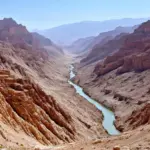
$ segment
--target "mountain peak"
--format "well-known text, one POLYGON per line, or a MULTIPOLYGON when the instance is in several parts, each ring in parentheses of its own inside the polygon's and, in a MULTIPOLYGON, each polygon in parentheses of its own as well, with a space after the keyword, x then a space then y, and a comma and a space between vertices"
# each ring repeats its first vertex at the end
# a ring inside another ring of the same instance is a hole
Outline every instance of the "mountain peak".
POLYGON ((11 18, 5 18, 2 20, 0 20, 1 26, 3 25, 4 26, 16 26, 17 25, 16 21, 11 18))
MULTIPOLYGON (((96 36, 100 33, 105 32, 109 32, 107 31, 114 30, 117 26, 129 27, 136 25, 148 20, 150 18, 141 18, 143 19, 135 18, 126 19, 128 18, 124 19, 111 20, 99 21, 91 21, 75 22, 77 23, 63 25, 49 29, 41 31, 36 31, 51 39, 57 44, 64 43, 64 45, 69 45, 71 44, 78 39, 92 36, 96 36)), ((121 27, 120 28, 120 30, 122 30, 121 27)))
POLYGON ((147 21, 143 23, 137 28, 136 32, 150 32, 150 20, 147 21))

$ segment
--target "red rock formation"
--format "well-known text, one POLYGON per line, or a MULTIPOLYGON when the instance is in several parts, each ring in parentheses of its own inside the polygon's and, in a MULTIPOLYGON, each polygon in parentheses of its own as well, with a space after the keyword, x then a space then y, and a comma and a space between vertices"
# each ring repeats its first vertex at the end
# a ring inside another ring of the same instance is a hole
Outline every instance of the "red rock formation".
POLYGON ((3 119, 2 120, 9 124, 14 128, 16 127, 14 126, 21 126, 19 127, 30 136, 32 136, 42 143, 47 144, 51 143, 56 144, 62 142, 69 142, 73 141, 75 137, 74 136, 75 130, 72 124, 72 120, 70 116, 67 112, 62 109, 56 102, 53 97, 47 95, 43 92, 39 86, 29 80, 17 79, 16 79, 12 76, 8 70, 0 70, 0 102, 1 106, 0 109, 0 113, 3 119))
POLYGON ((72 117, 69 115, 67 111, 62 109, 52 96, 48 96, 39 86, 32 77, 34 72, 36 76, 44 78, 48 78, 43 71, 43 67, 45 63, 50 63, 50 57, 49 53, 46 49, 42 48, 38 45, 38 40, 32 36, 32 34, 27 31, 26 27, 17 24, 14 20, 10 19, 0 20, 0 40, 2 40, 0 43, 0 102, 2 107, 0 109, 0 114, 2 117, 4 122, 8 124, 12 128, 18 127, 22 130, 28 135, 35 138, 35 139, 44 144, 54 144, 70 142, 75 140, 75 133, 76 133, 74 125, 72 121, 72 117), (21 77, 18 80, 18 76, 21 77))
MULTIPOLYGON (((15 130, 14 137, 16 134, 18 138, 22 138, 20 132, 24 134, 25 132, 27 134, 26 138, 32 139, 33 138, 44 144, 54 144, 72 142, 81 139, 85 138, 89 135, 93 134, 94 137, 99 136, 101 133, 105 135, 105 132, 102 127, 99 131, 95 125, 95 123, 101 121, 101 116, 99 117, 99 111, 95 112, 95 108, 88 103, 77 98, 73 94, 73 90, 68 86, 65 71, 60 67, 68 68, 60 62, 65 60, 60 53, 55 53, 56 47, 53 51, 53 47, 48 49, 41 48, 34 46, 33 42, 32 40, 32 44, 28 43, 28 39, 23 32, 27 31, 19 29, 19 33, 15 34, 16 27, 10 30, 11 34, 8 31, 8 36, 4 36, 2 37, 8 37, 7 43, 5 38, 0 43, 0 102, 1 106, 0 111, 0 122, 6 124, 11 130, 15 130), (93 108, 85 112, 86 105, 89 104, 88 108, 93 108), (97 118, 98 119, 93 119, 93 113, 97 118), (71 92, 65 93, 69 88, 71 92), (73 106, 72 101, 77 100, 73 106), (82 115, 82 111, 85 111, 84 115, 82 115), (17 41, 20 38, 21 43, 17 41), (79 107, 79 103, 82 105, 79 107), (87 123, 84 123, 85 119, 87 123), (81 130, 77 130, 78 127, 81 130), (96 112, 98 115, 95 115, 96 112), (93 112, 92 116, 91 112, 93 112)), ((8 29, 9 27, 8 20, 11 20, 10 27, 15 26, 16 23, 10 19, 6 19, 6 27, 4 26, 1 28, 0 33, 8 29)), ((5 22, 3 19, 2 24, 5 22)), ((5 131, 1 132, 5 134, 5 131)))
POLYGON ((98 76, 103 75, 113 70, 117 69, 117 72, 118 74, 123 73, 130 71, 142 71, 150 68, 149 62, 150 62, 150 39, 150 21, 147 22, 142 24, 139 28, 135 30, 135 32, 127 36, 124 43, 118 52, 117 52, 111 56, 109 56, 101 63, 97 64, 94 71, 98 76))
POLYGON ((0 40, 5 41, 12 42, 10 43, 16 44, 20 44, 24 43, 32 45, 33 39, 32 34, 30 34, 27 30, 25 26, 19 25, 13 20, 13 19, 10 18, 6 19, 0 20, 0 40))
POLYGON ((145 53, 141 53, 136 55, 131 55, 131 56, 124 59, 124 63, 123 63, 122 67, 120 67, 117 71, 118 75, 119 74, 131 71, 133 70, 138 71, 143 71, 149 69, 150 69, 150 51, 146 51, 145 53))
POLYGON ((130 117, 126 120, 126 125, 129 127, 127 128, 134 129, 142 125, 150 124, 150 104, 146 104, 144 107, 133 112, 132 113, 130 117))
POLYGON ((26 28, 26 27, 20 24, 18 24, 11 18, 6 18, 2 20, 0 20, 0 40, 2 41, 6 41, 11 43, 15 45, 14 46, 28 49, 28 45, 32 46, 33 49, 37 49, 44 46, 54 46, 62 52, 62 50, 56 46, 53 42, 46 38, 36 33, 30 33, 26 28))

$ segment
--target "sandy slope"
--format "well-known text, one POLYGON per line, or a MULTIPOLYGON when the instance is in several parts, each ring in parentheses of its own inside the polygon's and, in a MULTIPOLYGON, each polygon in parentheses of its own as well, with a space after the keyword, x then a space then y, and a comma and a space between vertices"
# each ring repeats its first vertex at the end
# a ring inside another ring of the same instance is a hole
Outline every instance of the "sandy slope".
MULTIPOLYGON (((56 101, 57 106, 58 106, 57 110, 60 106, 72 119, 71 124, 75 129, 75 133, 72 142, 77 141, 93 139, 99 138, 107 135, 103 128, 101 123, 102 121, 102 116, 100 112, 93 106, 83 99, 83 98, 76 94, 74 89, 69 85, 68 81, 69 75, 69 71, 68 67, 71 62, 71 56, 65 55, 67 56, 57 56, 59 57, 49 56, 51 57, 43 62, 43 60, 38 61, 38 58, 36 62, 36 55, 32 55, 32 50, 30 54, 29 51, 21 49, 13 49, 10 44, 6 45, 4 43, 5 49, 2 44, 0 49, 3 55, 2 55, 6 60, 4 64, 1 64, 1 69, 4 68, 9 70, 11 74, 11 77, 16 78, 29 78, 32 82, 37 84, 46 94, 53 97, 56 101), (35 57, 29 60, 30 55, 35 57), (21 74, 18 69, 21 68, 21 74), (14 69, 12 66, 15 64, 14 69), (27 54, 28 51, 28 56, 27 54)), ((37 141, 36 141, 34 136, 28 135, 22 130, 22 125, 20 129, 20 124, 15 126, 19 129, 15 130, 13 126, 6 124, 2 133, 0 137, 3 139, 0 142, 4 147, 20 147, 21 144, 24 147, 44 147, 37 141), (2 134, 4 133, 7 138, 5 139, 2 134), (12 136, 14 137, 12 140, 12 136)), ((64 137, 69 133, 63 127, 59 127, 59 130, 57 130, 58 125, 56 123, 55 129, 60 132, 64 137)), ((18 106, 16 104, 15 100, 13 106, 18 106)), ((66 143, 63 141, 59 141, 59 143, 66 143)), ((21 120, 20 116, 18 117, 20 121, 21 120)), ((38 115, 38 116, 40 120, 40 115, 38 115)), ((3 120, 0 120, 1 121, 3 124, 3 120)), ((35 106, 38 108, 40 107, 35 106)), ((33 97, 34 99, 34 94, 33 97)))
POLYGON ((139 129, 128 132, 125 133, 120 136, 116 136, 107 138, 107 137, 95 140, 82 142, 72 143, 68 145, 67 145, 63 148, 59 148, 59 150, 114 150, 112 149, 116 146, 119 146, 121 150, 146 150, 150 149, 150 130, 150 126, 144 126, 146 127, 139 128, 139 129))
POLYGON ((82 138, 94 138, 97 136, 101 136, 106 135, 104 131, 101 126, 101 121, 102 121, 101 117, 101 113, 93 106, 83 99, 83 98, 76 94, 74 88, 70 85, 68 84, 69 72, 69 65, 72 61, 72 60, 71 56, 67 55, 63 58, 61 60, 57 61, 56 62, 59 67, 58 66, 57 71, 53 71, 54 69, 54 67, 49 70, 46 70, 46 73, 51 74, 51 72, 53 72, 53 76, 55 76, 52 84, 54 85, 52 86, 48 85, 47 86, 48 82, 40 82, 46 87, 45 89, 47 92, 48 93, 52 94, 58 101, 58 103, 62 105, 63 108, 69 109, 69 111, 72 115, 75 120, 75 123, 77 120, 78 124, 77 127, 77 131, 82 138), (87 125, 91 126, 89 130, 87 127, 83 124, 86 123, 87 123, 87 125), (62 62, 64 63, 59 63, 62 62), (82 127, 83 125, 83 129, 82 127))

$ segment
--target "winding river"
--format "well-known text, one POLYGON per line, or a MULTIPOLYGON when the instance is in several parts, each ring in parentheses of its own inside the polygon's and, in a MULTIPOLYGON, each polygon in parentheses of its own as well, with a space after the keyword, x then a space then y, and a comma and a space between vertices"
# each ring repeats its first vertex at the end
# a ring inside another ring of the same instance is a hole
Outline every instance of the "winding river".
POLYGON ((75 88, 76 92, 84 98, 91 103, 98 109, 102 112, 103 116, 103 125, 104 129, 108 132, 109 135, 119 135, 120 133, 115 127, 114 125, 115 117, 114 113, 110 110, 94 100, 95 99, 90 98, 89 96, 85 94, 82 88, 71 81, 71 79, 75 77, 75 73, 73 71, 74 67, 72 64, 70 67, 70 80, 68 81, 70 85, 71 85, 75 88))

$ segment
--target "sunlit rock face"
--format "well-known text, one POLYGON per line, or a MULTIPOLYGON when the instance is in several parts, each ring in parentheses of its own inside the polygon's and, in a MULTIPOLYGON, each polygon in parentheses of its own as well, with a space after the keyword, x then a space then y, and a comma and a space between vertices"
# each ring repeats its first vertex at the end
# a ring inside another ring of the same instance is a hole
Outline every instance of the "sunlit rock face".
POLYGON ((131 34, 127 36, 124 42, 124 43, 118 52, 114 53, 112 56, 108 56, 102 63, 97 64, 94 70, 95 73, 99 76, 103 75, 107 73, 116 69, 117 69, 117 72, 115 73, 119 74, 131 71, 143 71, 150 68, 150 45, 150 22, 149 20, 148 22, 144 23, 131 34))
MULTIPOLYGON (((39 40, 35 37, 27 30, 25 26, 17 24, 13 19, 10 18, 6 19, 0 20, 0 105, 1 103, 0 112, 0 121, 4 122, 12 129, 16 130, 18 129, 24 133, 26 133, 29 137, 33 138, 43 144, 54 144, 71 142, 75 140, 75 133, 76 133, 72 118, 67 111, 60 107, 53 96, 47 95, 44 91, 35 80, 37 80, 36 77, 47 78, 43 70, 45 63, 50 64, 51 58, 48 51, 40 46, 39 40)), ((57 50, 57 48, 54 49, 57 50)))

